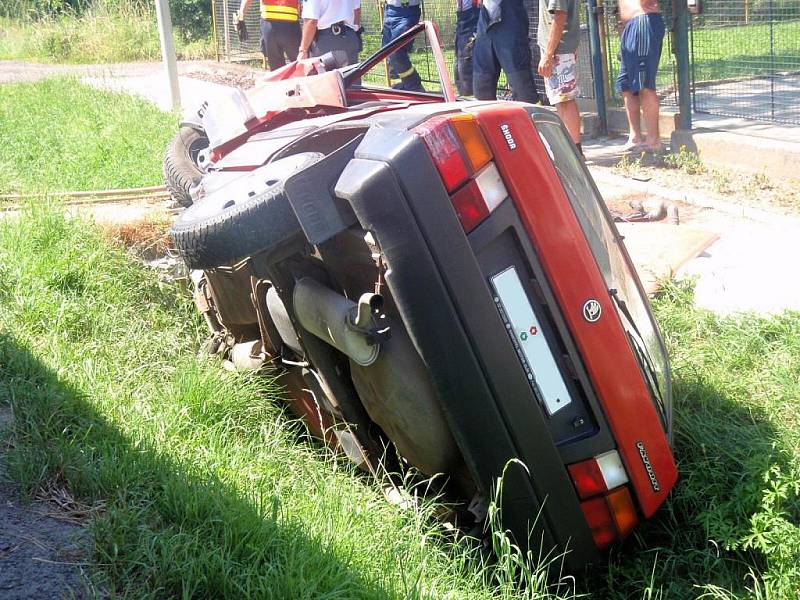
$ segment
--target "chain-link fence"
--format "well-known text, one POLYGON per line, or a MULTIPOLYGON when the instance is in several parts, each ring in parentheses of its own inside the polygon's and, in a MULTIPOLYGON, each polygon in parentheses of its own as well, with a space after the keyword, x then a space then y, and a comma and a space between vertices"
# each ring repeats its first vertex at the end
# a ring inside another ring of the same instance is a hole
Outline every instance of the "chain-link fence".
POLYGON ((692 18, 691 43, 691 58, 693 89, 693 105, 694 111, 787 123, 800 124, 800 0, 716 0, 705 4, 702 13, 692 18))
MULTIPOLYGON (((260 32, 260 15, 257 0, 253 0, 245 16, 245 21, 250 35, 248 42, 240 43, 233 25, 233 15, 239 8, 240 0, 211 0, 215 43, 218 59, 226 61, 262 61, 259 44, 260 32)), ((455 0, 426 0, 422 6, 422 18, 433 21, 438 28, 450 77, 454 79, 456 12, 455 0)), ((362 59, 381 47, 382 16, 379 2, 375 0, 362 0, 361 11, 363 25, 365 29, 362 59)), ((584 4, 581 15, 582 29, 578 57, 580 97, 593 98, 594 87, 590 56, 586 9, 584 4)), ((410 55, 412 62, 419 73, 428 91, 438 91, 439 83, 435 63, 424 36, 419 36, 410 55)), ((529 16, 529 36, 535 80, 540 93, 544 94, 543 80, 535 73, 539 57, 536 41, 538 22, 538 4, 536 0, 524 0, 529 16)), ((374 70, 363 79, 371 84, 387 85, 387 74, 382 67, 374 70)), ((501 75, 498 92, 502 96, 508 93, 505 80, 501 75)))
POLYGON ((265 64, 260 45, 260 9, 259 0, 253 0, 248 8, 245 17, 245 21, 248 32, 248 39, 245 43, 239 41, 234 23, 234 15, 239 9, 242 0, 211 0, 212 6, 212 17, 213 35, 217 60, 223 60, 227 62, 234 62, 257 61, 261 64, 265 64))

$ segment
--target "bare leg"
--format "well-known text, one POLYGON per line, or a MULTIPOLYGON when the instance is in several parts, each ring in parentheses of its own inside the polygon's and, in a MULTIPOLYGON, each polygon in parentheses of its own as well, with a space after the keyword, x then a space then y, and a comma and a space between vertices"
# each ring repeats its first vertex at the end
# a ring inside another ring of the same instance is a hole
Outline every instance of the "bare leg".
POLYGON ((624 90, 622 94, 629 126, 629 137, 627 146, 632 146, 643 142, 641 126, 640 100, 638 96, 624 90))
POLYGON ((581 129, 581 119, 576 100, 570 100, 556 104, 557 113, 564 123, 574 143, 579 144, 581 141, 580 127, 581 129))
POLYGON ((651 149, 656 149, 660 148, 659 124, 659 101, 656 92, 651 89, 642 89, 639 94, 642 114, 644 119, 646 130, 645 145, 651 149))

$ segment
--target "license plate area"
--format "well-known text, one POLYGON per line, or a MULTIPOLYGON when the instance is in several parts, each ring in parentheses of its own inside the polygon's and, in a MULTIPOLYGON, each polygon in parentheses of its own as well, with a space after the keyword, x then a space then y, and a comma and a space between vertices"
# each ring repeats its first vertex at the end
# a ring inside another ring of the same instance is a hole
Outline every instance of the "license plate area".
POLYGON ((529 383, 546 410, 547 414, 551 416, 568 406, 572 400, 545 333, 514 266, 510 266, 494 276, 490 277, 494 301, 529 383))

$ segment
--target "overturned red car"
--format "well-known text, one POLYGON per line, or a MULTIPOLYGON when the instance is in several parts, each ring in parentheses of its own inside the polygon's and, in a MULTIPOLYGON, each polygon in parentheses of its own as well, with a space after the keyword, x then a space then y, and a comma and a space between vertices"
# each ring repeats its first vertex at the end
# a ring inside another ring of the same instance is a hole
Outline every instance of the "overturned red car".
POLYGON ((458 521, 478 532, 502 475, 501 522, 518 543, 566 553, 568 567, 578 569, 654 514, 676 482, 677 472, 671 449, 671 385, 667 353, 636 272, 594 183, 558 117, 545 108, 511 102, 456 101, 433 26, 423 22, 357 66, 336 68, 334 56, 289 65, 252 89, 206 105, 181 130, 198 143, 188 155, 197 174, 174 182, 193 203, 175 220, 171 235, 196 284, 195 299, 212 332, 208 349, 239 369, 275 367, 292 398, 291 404, 314 432, 366 470, 384 478, 411 469, 442 482, 440 490, 460 513, 458 521), (369 73, 397 48, 425 33, 441 80, 425 93, 398 91, 371 83, 369 73))

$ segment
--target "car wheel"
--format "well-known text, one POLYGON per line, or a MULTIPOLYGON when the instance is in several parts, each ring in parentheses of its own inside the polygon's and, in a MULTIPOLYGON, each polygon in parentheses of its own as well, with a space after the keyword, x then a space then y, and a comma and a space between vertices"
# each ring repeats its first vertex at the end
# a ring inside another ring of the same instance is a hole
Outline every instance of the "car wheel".
POLYGON ((248 256, 276 248, 302 231, 285 193, 284 183, 293 174, 319 161, 325 155, 315 152, 305 152, 280 159, 261 167, 241 179, 207 196, 203 201, 189 207, 178 216, 171 229, 171 236, 176 247, 189 269, 206 269, 232 264, 248 256))
POLYGON ((173 199, 179 206, 190 206, 192 202, 190 191, 191 187, 198 183, 204 174, 200 166, 201 152, 209 147, 209 141, 205 133, 192 127, 183 126, 169 144, 166 151, 163 166, 165 184, 173 199))

